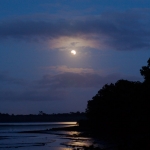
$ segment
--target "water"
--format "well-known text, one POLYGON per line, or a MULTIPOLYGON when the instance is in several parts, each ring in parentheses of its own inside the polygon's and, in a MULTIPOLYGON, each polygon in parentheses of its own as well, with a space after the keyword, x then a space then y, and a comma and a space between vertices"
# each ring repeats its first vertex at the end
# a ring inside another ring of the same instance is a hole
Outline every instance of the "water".
POLYGON ((47 123, 0 123, 0 150, 34 150, 32 149, 41 150, 72 150, 74 145, 75 146, 88 146, 92 144, 93 143, 93 139, 89 138, 83 138, 72 136, 71 135, 78 135, 79 133, 80 132, 66 131, 68 132, 60 131, 52 131, 54 132, 47 130, 46 132, 40 133, 18 133, 21 131, 25 131, 44 130, 59 127, 66 127, 76 125, 76 122, 49 122, 47 123), (69 135, 71 136, 69 137, 65 135, 69 135))
POLYGON ((3 132, 13 132, 26 131, 39 130, 52 129, 50 128, 65 127, 72 126, 76 125, 76 122, 38 122, 36 123, 0 123, 0 133, 3 132))

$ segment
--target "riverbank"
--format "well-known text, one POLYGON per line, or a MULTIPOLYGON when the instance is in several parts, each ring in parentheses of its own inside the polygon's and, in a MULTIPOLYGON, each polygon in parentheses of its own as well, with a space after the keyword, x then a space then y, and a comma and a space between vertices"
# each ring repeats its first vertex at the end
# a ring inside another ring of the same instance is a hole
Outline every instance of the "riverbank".
POLYGON ((134 132, 129 132, 125 133, 125 131, 118 133, 112 133, 100 130, 96 132, 97 131, 91 131, 90 128, 86 127, 74 126, 73 127, 57 128, 50 129, 53 131, 77 131, 79 132, 80 130, 80 134, 78 135, 73 135, 76 137, 84 137, 89 138, 91 137, 100 141, 105 141, 105 143, 109 144, 102 147, 97 143, 96 146, 94 141, 93 144, 87 147, 88 146, 83 146, 78 150, 103 150, 101 149, 105 150, 109 149, 114 150, 149 150, 150 148, 150 136, 149 131, 145 132, 140 131, 134 132))
POLYGON ((66 140, 66 141, 59 144, 66 147, 70 147, 70 150, 72 147, 72 150, 88 150, 88 148, 93 148, 90 150, 95 150, 96 147, 98 149, 96 150, 102 149, 106 149, 108 147, 108 143, 105 142, 101 140, 100 142, 98 139, 90 137, 89 134, 87 137, 86 133, 88 130, 89 129, 85 129, 78 126, 74 126, 70 127, 67 127, 55 128, 43 130, 26 131, 20 132, 18 133, 22 133, 27 134, 27 133, 31 134, 48 134, 57 135, 61 137, 61 138, 66 140))
POLYGON ((74 150, 106 150, 111 148, 112 149, 116 147, 118 142, 119 141, 112 140, 112 138, 104 136, 104 134, 99 134, 99 136, 93 133, 88 127, 73 126, 69 127, 63 127, 48 129, 44 130, 40 130, 28 131, 18 132, 21 133, 26 133, 43 134, 52 134, 56 135, 63 136, 63 139, 66 139, 70 141, 61 143, 61 145, 68 147, 70 147, 74 150))
POLYGON ((20 132, 23 133, 35 133, 40 134, 38 133, 45 134, 53 134, 63 136, 64 138, 69 140, 69 142, 60 143, 63 145, 67 147, 71 147, 75 150, 105 150, 109 149, 114 150, 149 150, 150 148, 150 137, 147 131, 147 134, 143 133, 126 133, 126 134, 123 132, 119 134, 117 132, 116 134, 100 130, 94 131, 94 132, 89 129, 91 128, 86 127, 76 126, 73 126, 69 127, 61 127, 43 130, 28 131, 20 132), (88 140, 92 142, 87 142, 88 140), (89 139, 93 139, 94 140, 89 140, 89 139))

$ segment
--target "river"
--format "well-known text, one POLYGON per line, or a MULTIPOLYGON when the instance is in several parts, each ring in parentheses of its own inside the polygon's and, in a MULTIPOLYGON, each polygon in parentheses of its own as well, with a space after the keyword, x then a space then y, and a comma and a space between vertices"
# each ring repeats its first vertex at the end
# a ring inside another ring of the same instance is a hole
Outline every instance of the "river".
MULTIPOLYGON (((76 122, 46 122, 44 123, 0 123, 0 150, 49 150, 73 150, 73 147, 88 146, 95 142, 95 139, 89 138, 78 137, 72 136, 67 136, 70 135, 78 135, 79 133, 80 132, 66 131, 68 132, 62 131, 49 131, 49 129, 59 127, 65 127, 72 126, 76 125, 76 122), (47 132, 43 133, 20 133, 18 132, 25 131, 33 131, 35 130, 47 130, 47 132)), ((104 147, 103 146, 103 142, 100 146, 104 147)))

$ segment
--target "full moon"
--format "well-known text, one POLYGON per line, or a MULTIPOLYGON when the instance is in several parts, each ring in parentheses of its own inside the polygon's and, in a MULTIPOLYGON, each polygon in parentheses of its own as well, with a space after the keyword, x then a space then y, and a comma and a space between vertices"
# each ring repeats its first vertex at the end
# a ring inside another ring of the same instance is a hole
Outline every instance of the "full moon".
POLYGON ((76 55, 76 51, 75 50, 71 50, 71 54, 76 55))

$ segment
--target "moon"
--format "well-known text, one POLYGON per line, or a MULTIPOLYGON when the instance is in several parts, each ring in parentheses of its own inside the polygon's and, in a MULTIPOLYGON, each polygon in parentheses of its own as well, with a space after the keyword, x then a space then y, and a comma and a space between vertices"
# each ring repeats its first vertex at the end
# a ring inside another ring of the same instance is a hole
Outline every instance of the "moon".
POLYGON ((76 51, 75 50, 71 50, 71 54, 76 55, 76 51))

